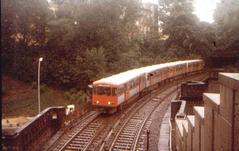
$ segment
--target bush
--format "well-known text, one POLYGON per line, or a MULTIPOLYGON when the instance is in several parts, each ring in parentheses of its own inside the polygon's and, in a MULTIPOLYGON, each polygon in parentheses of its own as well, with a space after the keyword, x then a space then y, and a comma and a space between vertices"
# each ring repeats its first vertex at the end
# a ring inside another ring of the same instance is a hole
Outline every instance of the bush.
POLYGON ((86 100, 87 96, 85 92, 80 90, 81 91, 78 91, 74 89, 70 89, 70 90, 65 92, 64 94, 64 98, 68 100, 69 102, 73 104, 80 105, 86 103, 86 100))
POLYGON ((45 84, 41 84, 40 87, 40 92, 43 93, 44 93, 49 90, 47 85, 45 84))
POLYGON ((33 83, 31 85, 32 89, 37 89, 37 82, 33 81, 35 82, 31 82, 33 83))

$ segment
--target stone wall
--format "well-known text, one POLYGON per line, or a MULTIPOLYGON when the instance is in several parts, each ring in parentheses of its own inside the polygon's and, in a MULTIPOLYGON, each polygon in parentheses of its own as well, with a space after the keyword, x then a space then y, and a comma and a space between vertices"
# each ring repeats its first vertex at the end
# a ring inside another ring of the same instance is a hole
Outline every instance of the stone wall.
POLYGON ((175 119, 176 127, 175 131, 176 137, 176 150, 183 151, 239 151, 239 88, 239 73, 220 73, 218 77, 220 85, 220 94, 214 93, 204 93, 203 98, 204 102, 204 106, 196 106, 193 108, 195 115, 189 115, 185 118, 181 119, 175 119))
POLYGON ((10 131, 3 129, 3 134, 2 138, 3 144, 3 150, 16 151, 25 151, 30 150, 32 151, 39 150, 39 147, 43 144, 58 130, 63 126, 65 118, 65 108, 63 107, 51 107, 46 109, 39 114, 30 121, 15 131, 8 132, 10 131))

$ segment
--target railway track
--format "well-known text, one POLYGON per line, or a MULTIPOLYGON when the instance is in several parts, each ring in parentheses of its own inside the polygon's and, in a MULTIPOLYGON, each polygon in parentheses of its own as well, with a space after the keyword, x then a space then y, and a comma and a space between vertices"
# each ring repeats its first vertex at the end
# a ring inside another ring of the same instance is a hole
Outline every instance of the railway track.
POLYGON ((146 102, 141 105, 133 112, 131 114, 126 120, 122 121, 123 122, 118 125, 122 125, 115 129, 114 134, 108 141, 108 143, 105 148, 107 150, 118 150, 116 151, 125 150, 123 151, 132 150, 144 150, 144 147, 141 146, 145 143, 144 142, 141 138, 142 134, 146 134, 144 132, 146 124, 150 118, 151 114, 160 106, 166 107, 170 103, 166 103, 162 104, 165 100, 173 99, 171 98, 176 97, 176 85, 165 92, 157 96, 157 97, 146 102))
POLYGON ((157 110, 166 109, 170 103, 170 101, 176 96, 177 90, 176 82, 169 84, 165 87, 153 91, 149 94, 143 97, 121 112, 116 114, 109 117, 102 116, 99 112, 93 111, 88 115, 84 117, 81 121, 74 125, 72 129, 68 131, 58 140, 56 142, 49 150, 58 151, 73 151, 78 150, 82 151, 86 150, 90 150, 94 151, 99 150, 146 150, 146 144, 147 130, 150 126, 153 120, 151 115, 157 110))
POLYGON ((68 140, 68 142, 59 150, 61 151, 66 150, 64 151, 69 151, 78 150, 85 151, 92 142, 92 141, 97 134, 104 128, 104 120, 101 118, 97 118, 94 120, 86 126, 85 127, 84 129, 75 135, 72 139, 68 140))
MULTIPOLYGON (((130 112, 134 111, 134 108, 138 108, 143 106, 149 99, 149 98, 145 99, 143 96, 143 98, 133 104, 121 113, 122 114, 111 115, 111 117, 106 117, 95 111, 83 119, 82 120, 81 124, 77 126, 72 130, 63 136, 58 140, 56 144, 49 149, 47 150, 58 151, 73 151, 78 150, 82 151, 87 150, 97 150, 97 147, 101 146, 102 140, 106 137, 102 137, 101 134, 103 132, 109 132, 113 125, 119 123, 119 121, 126 118, 130 112), (115 121, 112 119, 118 120, 116 119, 121 119, 117 121, 115 121), (113 123, 108 123, 111 121, 113 123), (143 104, 141 103, 144 102, 143 104)), ((158 93, 159 91, 155 91, 152 93, 158 93)), ((164 89, 160 90, 160 91, 164 91, 164 89)), ((105 133, 106 136, 109 133, 105 133)))
POLYGON ((148 118, 144 125, 138 134, 138 136, 137 136, 134 148, 134 150, 141 151, 146 150, 147 148, 147 137, 149 137, 147 133, 148 132, 150 132, 150 127, 152 123, 153 119, 153 114, 156 113, 158 112, 156 111, 163 111, 168 108, 169 105, 171 100, 175 98, 176 97, 176 93, 175 92, 173 93, 169 96, 160 102, 160 103, 154 110, 148 118))
MULTIPOLYGON (((125 150, 123 151, 132 150, 146 150, 146 143, 147 131, 152 123, 152 119, 153 119, 151 115, 156 111, 159 110, 163 110, 167 109, 169 104, 171 100, 175 98, 177 94, 177 86, 172 86, 171 84, 171 87, 163 90, 161 92, 158 96, 151 98, 148 100, 137 106, 138 107, 124 118, 115 124, 114 128, 111 131, 102 144, 102 145, 99 150, 101 151, 105 150, 116 151, 125 150)), ((192 80, 201 79, 205 79, 205 77, 197 77, 195 78, 190 79, 192 80)))
POLYGON ((73 125, 72 126, 68 131, 66 131, 68 132, 63 135, 49 148, 46 150, 52 151, 56 151, 63 150, 66 145, 67 144, 68 144, 70 140, 71 140, 79 133, 90 123, 97 117, 100 113, 101 112, 93 111, 91 112, 78 121, 73 125))

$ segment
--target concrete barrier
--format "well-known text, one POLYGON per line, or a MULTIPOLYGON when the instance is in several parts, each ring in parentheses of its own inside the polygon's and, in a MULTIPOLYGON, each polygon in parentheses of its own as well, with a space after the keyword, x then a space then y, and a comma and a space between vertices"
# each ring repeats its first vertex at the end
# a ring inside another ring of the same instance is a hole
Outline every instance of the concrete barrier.
POLYGON ((184 144, 183 145, 183 150, 185 151, 191 151, 187 149, 189 148, 187 147, 188 145, 187 146, 188 141, 187 143, 188 131, 188 122, 186 119, 185 121, 182 126, 183 126, 183 140, 184 144))
POLYGON ((195 106, 194 108, 195 118, 195 129, 193 135, 194 140, 193 143, 193 151, 204 151, 204 107, 195 106))
MULTIPOLYGON (((239 134, 239 74, 237 73, 219 73, 220 93, 220 114, 218 118, 217 124, 221 125, 215 130, 219 130, 220 132, 219 136, 221 137, 220 140, 216 141, 216 148, 214 149, 223 150, 233 150, 238 151, 239 149, 239 138, 238 140, 239 134)), ((219 139, 218 137, 216 140, 219 139)))
POLYGON ((239 88, 239 73, 219 73, 218 77, 220 85, 220 94, 214 93, 204 93, 203 95, 204 107, 198 106, 194 106, 194 115, 187 115, 186 120, 182 119, 175 119, 176 123, 176 141, 177 150, 194 151, 239 151, 239 88))
POLYGON ((219 113, 220 98, 220 94, 212 93, 204 93, 203 99, 205 103, 205 118, 204 127, 205 132, 204 139, 205 151, 212 151, 214 150, 214 146, 213 146, 216 135, 215 137, 215 131, 216 133, 214 126, 215 128, 215 117, 218 117, 219 113))
POLYGON ((52 135, 64 125, 65 112, 65 108, 63 107, 51 107, 46 109, 39 114, 30 121, 15 131, 8 133, 7 131, 3 130, 3 134, 2 138, 3 142, 3 148, 4 150, 17 151, 26 151, 30 150, 32 151, 39 150, 39 147, 47 141, 52 135))
POLYGON ((183 124, 187 122, 185 119, 176 118, 175 120, 176 126, 176 145, 177 143, 176 148, 176 150, 179 151, 184 151, 185 149, 184 135, 185 135, 183 131, 183 124))
POLYGON ((193 136, 195 124, 195 116, 193 115, 188 115, 190 116, 186 116, 188 117, 186 118, 188 122, 188 128, 187 141, 186 143, 187 147, 187 151, 192 151, 193 149, 193 139, 194 141, 193 136))

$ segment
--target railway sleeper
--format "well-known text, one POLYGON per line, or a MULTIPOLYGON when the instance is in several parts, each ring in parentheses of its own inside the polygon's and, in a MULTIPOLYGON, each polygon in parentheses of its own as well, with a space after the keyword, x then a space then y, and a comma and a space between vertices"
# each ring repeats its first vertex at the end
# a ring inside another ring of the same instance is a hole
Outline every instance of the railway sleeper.
POLYGON ((120 136, 127 137, 128 136, 129 137, 133 137, 133 135, 137 132, 134 130, 132 131, 126 131, 125 133, 125 131, 120 134, 120 136))
POLYGON ((77 147, 69 147, 65 150, 79 150, 79 148, 77 147))
POLYGON ((130 144, 120 143, 116 143, 118 144, 115 144, 114 148, 120 148, 125 149, 129 148, 129 149, 133 146, 130 144))
POLYGON ((80 138, 75 138, 74 140, 79 141, 83 141, 83 142, 87 140, 85 139, 90 139, 90 137, 83 137, 85 138, 82 137, 80 138))
POLYGON ((119 140, 115 143, 117 144, 118 143, 125 143, 125 144, 129 143, 129 141, 124 139, 123 140, 119 140))
POLYGON ((77 149, 82 148, 85 146, 81 144, 76 144, 78 143, 74 144, 70 144, 66 147, 69 148, 79 148, 77 149))
POLYGON ((83 133, 79 135, 78 134, 77 138, 86 137, 93 136, 95 134, 93 133, 83 133))
POLYGON ((92 137, 90 136, 84 136, 86 137, 77 136, 78 138, 78 140, 82 141, 86 139, 90 139, 92 137))
POLYGON ((127 132, 131 133, 131 132, 136 130, 137 127, 138 129, 140 125, 139 124, 135 124, 135 126, 133 127, 127 127, 122 131, 125 132, 123 131, 127 132))
POLYGON ((87 142, 89 141, 85 139, 81 139, 79 140, 73 140, 72 143, 80 143, 81 144, 85 142, 87 142))
POLYGON ((135 139, 131 137, 120 137, 119 140, 123 140, 132 141, 135 139))
POLYGON ((134 137, 130 137, 126 138, 127 137, 123 137, 119 138, 116 142, 121 141, 125 141, 130 142, 134 141, 134 137))
POLYGON ((130 150, 132 148, 129 146, 124 145, 126 144, 122 144, 118 145, 115 145, 113 149, 113 150, 118 149, 130 150))

